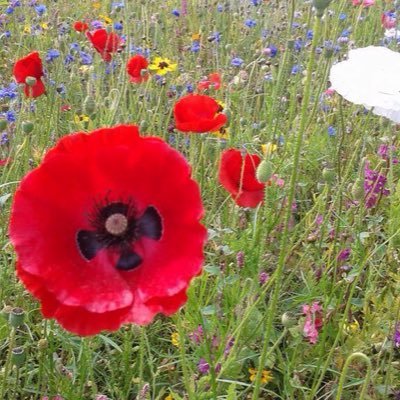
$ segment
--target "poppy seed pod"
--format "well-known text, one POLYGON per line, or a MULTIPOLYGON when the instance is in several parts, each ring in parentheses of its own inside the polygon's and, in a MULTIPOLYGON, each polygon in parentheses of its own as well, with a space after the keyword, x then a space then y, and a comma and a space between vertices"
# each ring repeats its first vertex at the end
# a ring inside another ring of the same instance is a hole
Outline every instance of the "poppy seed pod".
POLYGON ((15 328, 19 328, 24 323, 24 319, 25 313, 23 309, 18 307, 16 307, 12 309, 12 310, 9 317, 9 322, 11 326, 15 328))
POLYGON ((25 83, 29 86, 32 86, 36 85, 37 81, 37 79, 35 77, 29 76, 25 79, 25 83))
POLYGON ((1 311, 1 314, 8 322, 10 314, 13 308, 14 307, 10 306, 6 305, 1 311))
POLYGON ((290 328, 294 326, 297 322, 295 317, 293 313, 289 312, 285 312, 282 316, 281 319, 282 325, 286 328, 290 328))
POLYGON ((17 347, 12 349, 11 359, 13 366, 14 364, 17 368, 22 367, 25 362, 25 352, 23 347, 17 347))
POLYGON ((271 177, 273 171, 273 167, 271 162, 268 160, 263 160, 258 166, 256 172, 256 177, 258 181, 264 183, 268 181, 271 177))
POLYGON ((28 121, 23 121, 22 124, 22 131, 26 134, 28 134, 32 132, 34 128, 34 124, 32 122, 28 121))

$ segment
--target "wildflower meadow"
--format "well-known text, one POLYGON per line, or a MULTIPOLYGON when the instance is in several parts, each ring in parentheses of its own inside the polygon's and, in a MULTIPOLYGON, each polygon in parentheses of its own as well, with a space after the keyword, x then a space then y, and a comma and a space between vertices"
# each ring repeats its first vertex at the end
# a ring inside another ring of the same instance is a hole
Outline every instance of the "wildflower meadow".
POLYGON ((400 399, 400 6, 398 0, 126 0, 120 1, 0 0, 0 400, 375 400, 400 399))

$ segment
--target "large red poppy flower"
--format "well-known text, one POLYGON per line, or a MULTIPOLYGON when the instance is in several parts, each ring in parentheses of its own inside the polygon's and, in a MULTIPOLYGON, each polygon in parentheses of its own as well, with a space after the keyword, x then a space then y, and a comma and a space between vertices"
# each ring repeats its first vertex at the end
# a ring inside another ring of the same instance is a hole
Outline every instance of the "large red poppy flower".
POLYGON ((86 32, 86 36, 91 42, 96 51, 100 53, 101 57, 107 62, 111 61, 112 57, 112 53, 117 52, 123 42, 121 38, 114 32, 109 32, 105 29, 99 29, 92 32, 86 32))
POLYGON ((136 56, 131 57, 127 64, 126 68, 128 73, 130 77, 130 81, 134 83, 140 83, 148 80, 150 75, 146 74, 142 75, 142 70, 146 70, 148 66, 148 62, 146 58, 140 55, 134 55, 136 56))
POLYGON ((159 138, 139 136, 138 127, 122 125, 116 127, 96 130, 89 135, 81 133, 65 136, 46 155, 41 165, 23 179, 14 197, 9 232, 18 257, 17 273, 29 291, 40 300, 45 318, 56 318, 64 328, 80 335, 91 335, 103 330, 116 330, 124 323, 148 324, 157 313, 172 314, 187 301, 186 291, 192 278, 201 272, 206 231, 199 221, 203 211, 198 185, 190 176, 190 168, 183 156, 159 138))
POLYGON ((246 207, 256 207, 263 201, 264 195, 265 184, 260 182, 256 178, 256 170, 261 161, 260 157, 255 154, 246 154, 244 157, 240 150, 234 149, 227 149, 222 153, 219 171, 219 180, 222 185, 231 195, 234 200, 239 206, 246 207))
POLYGON ((13 72, 16 82, 20 84, 24 84, 24 92, 27 97, 37 97, 45 93, 45 87, 41 79, 44 74, 43 71, 42 61, 40 57, 38 52, 33 52, 18 60, 14 65, 13 72), (28 85, 25 80, 29 77, 36 78, 36 83, 32 85, 28 85))
POLYGON ((174 106, 174 110, 175 124, 177 129, 183 132, 198 132, 196 133, 213 132, 219 130, 227 121, 227 116, 221 112, 221 107, 215 99, 205 95, 192 95, 192 94, 181 98, 174 106))

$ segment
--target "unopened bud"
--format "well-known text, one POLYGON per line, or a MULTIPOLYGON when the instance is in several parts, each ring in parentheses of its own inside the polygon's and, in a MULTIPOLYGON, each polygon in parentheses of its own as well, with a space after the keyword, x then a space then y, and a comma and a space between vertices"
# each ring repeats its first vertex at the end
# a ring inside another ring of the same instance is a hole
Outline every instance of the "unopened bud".
POLYGON ((83 106, 83 108, 84 112, 88 115, 93 115, 96 109, 96 104, 93 98, 89 96, 88 95, 84 101, 83 106))
POLYGON ((0 119, 0 131, 2 131, 6 129, 7 125, 7 121, 4 119, 0 119))
POLYGON ((264 183, 268 181, 271 177, 273 171, 273 167, 271 162, 268 160, 263 160, 258 166, 256 172, 256 177, 258 181, 264 183))
POLYGON ((325 10, 329 5, 331 1, 332 0, 313 0, 313 5, 315 8, 317 12, 317 16, 321 18, 325 10))
POLYGON ((285 312, 282 316, 281 319, 282 325, 287 328, 293 327, 296 323, 297 322, 295 317, 293 313, 289 312, 285 312))
POLYGON ((334 182, 336 175, 334 171, 334 170, 328 168, 324 168, 322 172, 323 179, 328 183, 331 184, 334 182))
POLYGON ((27 121, 23 121, 22 124, 22 131, 26 134, 28 134, 32 132, 34 128, 34 126, 33 122, 27 121))

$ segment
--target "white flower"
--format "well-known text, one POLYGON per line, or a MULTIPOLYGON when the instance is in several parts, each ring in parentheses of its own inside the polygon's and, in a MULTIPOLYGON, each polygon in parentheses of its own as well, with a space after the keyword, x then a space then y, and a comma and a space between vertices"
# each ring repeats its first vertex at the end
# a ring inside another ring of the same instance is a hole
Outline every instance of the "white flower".
POLYGON ((362 105, 376 114, 382 116, 386 117, 395 122, 400 124, 400 53, 395 52, 383 47, 368 46, 370 47, 356 49, 349 52, 348 60, 333 65, 330 72, 330 80, 332 84, 332 88, 349 101, 356 104, 362 105))
POLYGON ((400 30, 395 29, 397 28, 392 28, 390 29, 386 29, 384 35, 385 38, 390 39, 400 39, 400 30))

